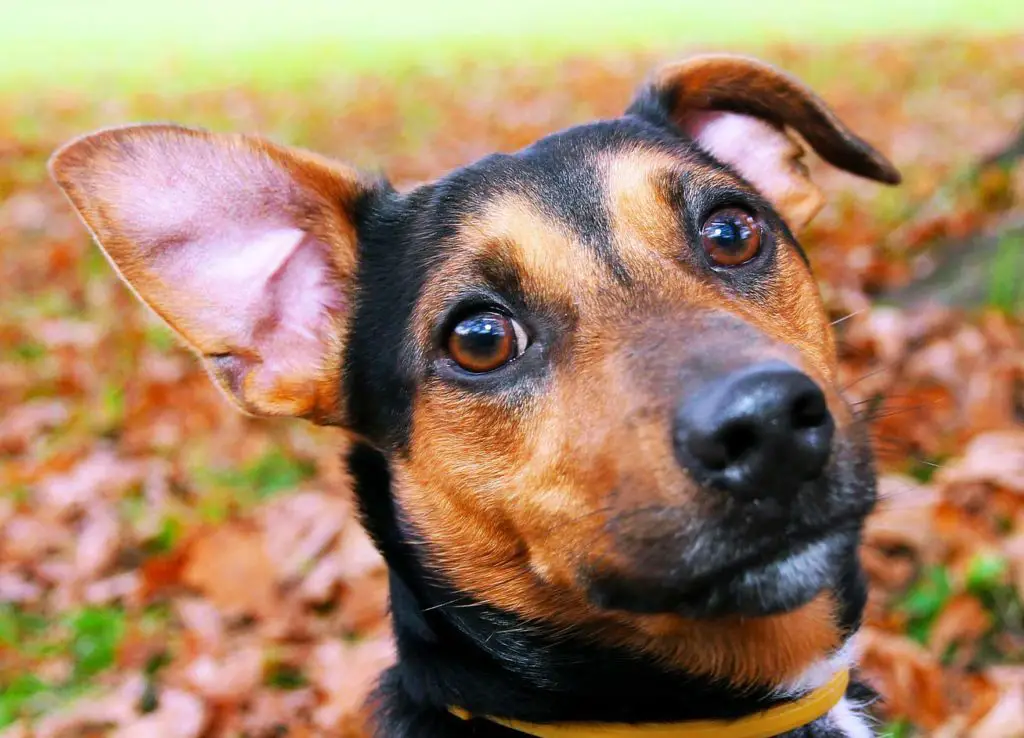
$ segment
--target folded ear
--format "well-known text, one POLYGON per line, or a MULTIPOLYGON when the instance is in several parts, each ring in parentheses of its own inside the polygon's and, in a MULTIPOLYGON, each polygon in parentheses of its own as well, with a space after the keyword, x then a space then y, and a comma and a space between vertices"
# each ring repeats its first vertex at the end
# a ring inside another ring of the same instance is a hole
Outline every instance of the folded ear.
POLYGON ((365 189, 354 171, 304 152, 286 149, 255 137, 217 134, 167 125, 144 125, 101 131, 71 142, 51 157, 50 170, 120 275, 140 297, 200 354, 217 383, 240 408, 253 414, 299 416, 326 423, 340 422, 340 372, 357 255, 352 209, 365 189))
POLYGON ((799 228, 811 219, 822 204, 822 196, 810 179, 802 162, 803 148, 786 132, 786 126, 796 131, 824 160, 851 173, 889 184, 898 184, 901 175, 885 157, 847 128, 820 98, 800 82, 765 63, 732 55, 707 55, 662 68, 639 94, 627 112, 670 119, 705 151, 737 171, 768 198, 792 227, 799 228))

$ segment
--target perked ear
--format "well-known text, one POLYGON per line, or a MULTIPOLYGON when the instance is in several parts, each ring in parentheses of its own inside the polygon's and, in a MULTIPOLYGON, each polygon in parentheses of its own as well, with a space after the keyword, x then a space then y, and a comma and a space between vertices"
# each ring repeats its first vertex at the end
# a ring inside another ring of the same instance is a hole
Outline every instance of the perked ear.
POLYGON ((357 256, 356 233, 350 213, 364 188, 355 172, 305 152, 282 148, 256 137, 216 134, 169 125, 143 125, 101 131, 73 141, 51 157, 50 170, 120 275, 139 296, 201 355, 216 382, 241 409, 252 414, 297 416, 323 423, 341 422, 340 373, 357 256))
POLYGON ((821 193, 809 178, 802 160, 803 148, 786 132, 786 126, 796 131, 824 160, 851 173, 889 184, 899 184, 900 173, 885 157, 847 128, 821 99, 799 81, 762 62, 732 55, 705 55, 662 68, 636 98, 628 112, 640 115, 653 113, 668 117, 701 148, 723 163, 730 165, 770 200, 793 229, 802 227, 815 215, 822 203, 821 193))

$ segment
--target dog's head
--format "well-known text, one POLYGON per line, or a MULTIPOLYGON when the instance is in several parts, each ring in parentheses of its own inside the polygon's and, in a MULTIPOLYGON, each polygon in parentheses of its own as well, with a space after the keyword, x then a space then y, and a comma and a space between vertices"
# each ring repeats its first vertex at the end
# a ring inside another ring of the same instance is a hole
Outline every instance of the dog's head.
POLYGON ((835 167, 891 184, 899 177, 888 161, 848 130, 812 92, 769 66, 736 57, 703 57, 665 69, 644 87, 623 118, 570 128, 513 154, 491 156, 403 195, 342 165, 248 136, 219 135, 170 126, 142 126, 103 131, 77 140, 55 154, 51 169, 121 275, 203 358, 216 382, 237 405, 253 414, 298 416, 342 427, 388 456, 395 505, 429 566, 458 590, 536 624, 630 646, 689 670, 738 682, 774 682, 787 678, 838 644, 862 605, 855 554, 860 527, 875 498, 869 448, 836 384, 836 359, 830 327, 806 259, 792 235, 821 205, 790 129, 835 167))

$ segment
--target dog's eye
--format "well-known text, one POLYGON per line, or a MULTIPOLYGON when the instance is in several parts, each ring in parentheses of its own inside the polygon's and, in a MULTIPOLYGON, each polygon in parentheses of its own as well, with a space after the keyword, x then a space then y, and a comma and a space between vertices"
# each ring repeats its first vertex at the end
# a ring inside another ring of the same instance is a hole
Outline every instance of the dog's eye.
POLYGON ((737 266, 749 261, 758 254, 761 244, 761 233, 760 226, 756 218, 745 210, 735 207, 727 207, 715 211, 706 219, 701 231, 702 245, 706 253, 715 265, 727 267, 737 266))
POLYGON ((447 339, 447 350, 454 361, 464 370, 475 373, 483 373, 492 371, 517 358, 527 349, 528 338, 524 329, 518 322, 498 312, 488 311, 473 314, 463 319, 455 325, 447 339))

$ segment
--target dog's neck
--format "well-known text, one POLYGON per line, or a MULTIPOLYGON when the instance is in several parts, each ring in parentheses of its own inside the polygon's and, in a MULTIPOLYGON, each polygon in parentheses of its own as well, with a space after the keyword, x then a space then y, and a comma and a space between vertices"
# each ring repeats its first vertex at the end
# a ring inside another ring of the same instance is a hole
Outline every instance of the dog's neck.
MULTIPOLYGON (((376 699, 378 738, 522 738, 522 734, 484 720, 465 721, 449 713, 448 707, 459 706, 474 715, 501 715, 532 723, 571 722, 637 723, 739 718, 785 702, 788 698, 770 690, 742 692, 712 681, 665 670, 642 656, 567 638, 553 639, 529 627, 513 615, 465 598, 421 567, 394 511, 386 459, 371 448, 358 446, 350 454, 350 467, 366 527, 387 560, 390 574, 391 607, 399 660, 383 677, 376 699)), ((786 736, 806 738, 866 738, 870 735, 845 698, 831 713, 786 736)))

